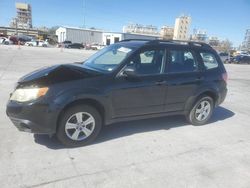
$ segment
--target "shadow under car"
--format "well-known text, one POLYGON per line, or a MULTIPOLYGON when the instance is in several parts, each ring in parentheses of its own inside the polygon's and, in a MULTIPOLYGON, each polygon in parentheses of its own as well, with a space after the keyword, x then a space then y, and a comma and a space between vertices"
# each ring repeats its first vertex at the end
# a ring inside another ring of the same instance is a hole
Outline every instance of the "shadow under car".
MULTIPOLYGON (((168 116, 166 117, 156 118, 140 120, 126 122, 111 124, 113 125, 104 126, 100 134, 96 140, 93 144, 97 144, 114 139, 131 135, 144 132, 150 132, 160 130, 167 130, 173 128, 175 128, 186 125, 190 125, 186 121, 184 116, 168 116)), ((36 143, 43 145, 51 149, 62 149, 66 148, 57 140, 55 136, 51 137, 50 139, 48 135, 41 135, 35 134, 34 139, 36 143)), ((206 124, 208 125, 215 122, 224 120, 234 116, 235 113, 223 107, 216 107, 210 121, 206 124)))

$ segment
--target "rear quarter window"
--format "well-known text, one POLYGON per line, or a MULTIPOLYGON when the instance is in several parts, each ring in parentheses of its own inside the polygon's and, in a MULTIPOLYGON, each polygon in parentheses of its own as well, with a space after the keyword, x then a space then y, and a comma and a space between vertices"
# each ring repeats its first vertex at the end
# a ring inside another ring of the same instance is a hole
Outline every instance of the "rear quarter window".
POLYGON ((206 69, 207 70, 214 69, 218 67, 218 62, 214 54, 213 54, 209 52, 201 52, 200 54, 202 58, 204 65, 206 69))

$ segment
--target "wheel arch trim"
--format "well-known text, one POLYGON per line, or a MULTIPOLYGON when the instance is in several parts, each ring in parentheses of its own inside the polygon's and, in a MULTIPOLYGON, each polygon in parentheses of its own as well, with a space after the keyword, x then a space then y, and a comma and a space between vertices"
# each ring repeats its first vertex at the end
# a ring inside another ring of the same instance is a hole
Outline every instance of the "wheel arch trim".
POLYGON ((210 89, 201 90, 199 91, 194 95, 188 98, 187 102, 185 104, 184 110, 188 112, 192 107, 193 105, 200 96, 205 95, 209 96, 210 97, 214 100, 214 106, 216 106, 218 102, 219 97, 218 93, 219 92, 215 90, 217 89, 208 88, 210 89))

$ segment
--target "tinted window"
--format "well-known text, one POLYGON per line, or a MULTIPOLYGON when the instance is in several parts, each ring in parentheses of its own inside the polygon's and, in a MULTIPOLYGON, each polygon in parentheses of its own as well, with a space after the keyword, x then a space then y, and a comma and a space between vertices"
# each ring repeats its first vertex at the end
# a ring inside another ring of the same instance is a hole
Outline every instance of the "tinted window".
POLYGON ((157 51, 151 50, 153 51, 147 51, 140 54, 141 63, 143 64, 146 63, 152 63, 154 56, 156 52, 157 51))
POLYGON ((202 52, 204 53, 200 53, 201 56, 203 60, 204 64, 204 65, 207 70, 216 68, 218 67, 218 63, 215 57, 212 53, 206 52, 202 52))
POLYGON ((178 50, 171 50, 170 53, 170 57, 168 62, 167 71, 167 72, 174 73, 191 72, 197 71, 198 69, 197 63, 193 55, 190 51, 178 50))
POLYGON ((157 74, 161 73, 161 72, 163 65, 164 50, 148 50, 141 52, 142 53, 136 55, 130 63, 130 65, 133 65, 136 69, 137 74, 142 75, 153 74, 157 74))

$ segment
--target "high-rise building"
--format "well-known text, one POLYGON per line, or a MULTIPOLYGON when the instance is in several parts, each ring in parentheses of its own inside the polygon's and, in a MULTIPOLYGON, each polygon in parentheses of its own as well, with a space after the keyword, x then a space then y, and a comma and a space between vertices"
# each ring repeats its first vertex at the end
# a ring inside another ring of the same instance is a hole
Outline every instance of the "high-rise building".
POLYGON ((163 26, 161 29, 160 33, 162 38, 166 40, 172 40, 173 38, 174 32, 174 28, 169 26, 163 26))
POLYGON ((187 16, 181 16, 177 18, 176 18, 175 22, 174 33, 174 40, 188 40, 189 38, 189 30, 191 22, 191 17, 187 16))
POLYGON ((247 29, 245 35, 242 47, 243 47, 244 50, 250 50, 250 29, 247 29))
POLYGON ((16 18, 13 19, 10 25, 12 26, 10 27, 14 27, 27 29, 32 28, 32 12, 30 4, 22 3, 16 3, 16 18))

